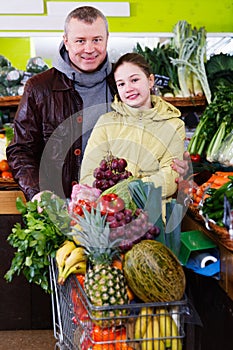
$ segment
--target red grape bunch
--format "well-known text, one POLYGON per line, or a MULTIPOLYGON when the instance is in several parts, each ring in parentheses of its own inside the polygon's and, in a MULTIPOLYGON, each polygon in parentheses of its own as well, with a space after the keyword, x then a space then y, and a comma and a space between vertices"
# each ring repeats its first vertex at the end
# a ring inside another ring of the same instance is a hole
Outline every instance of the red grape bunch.
POLYGON ((124 208, 124 210, 114 213, 114 215, 108 215, 106 220, 109 224, 110 229, 110 240, 113 241, 117 239, 117 238, 121 238, 121 242, 119 243, 119 247, 122 251, 126 251, 132 248, 133 245, 144 239, 154 239, 160 234, 160 230, 157 226, 150 222, 149 223, 148 213, 141 209, 137 208, 133 215, 132 210, 124 208))
POLYGON ((119 158, 110 154, 106 157, 107 158, 102 159, 99 165, 94 171, 93 175, 95 179, 93 183, 93 187, 100 189, 101 191, 105 191, 107 189, 113 186, 117 183, 132 176, 132 173, 126 169, 127 165, 127 161, 123 158, 119 158))

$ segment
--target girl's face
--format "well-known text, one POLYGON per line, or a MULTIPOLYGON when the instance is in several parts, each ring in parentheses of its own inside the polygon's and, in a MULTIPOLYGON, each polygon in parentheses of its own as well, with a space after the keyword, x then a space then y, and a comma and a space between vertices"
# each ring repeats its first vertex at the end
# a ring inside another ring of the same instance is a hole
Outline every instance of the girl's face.
POLYGON ((143 70, 135 64, 125 62, 115 70, 114 76, 120 98, 123 102, 132 107, 140 109, 147 109, 151 108, 151 102, 150 91, 154 84, 154 77, 152 73, 148 78, 143 70))

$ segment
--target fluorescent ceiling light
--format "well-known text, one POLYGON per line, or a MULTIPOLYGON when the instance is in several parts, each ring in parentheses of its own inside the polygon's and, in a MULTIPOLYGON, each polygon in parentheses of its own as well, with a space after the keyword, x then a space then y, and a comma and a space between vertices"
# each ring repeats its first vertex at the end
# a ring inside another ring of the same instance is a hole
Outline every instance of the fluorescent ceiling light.
POLYGON ((2 16, 0 22, 0 30, 19 31, 28 30, 26 31, 37 30, 41 31, 54 30, 63 30, 64 26, 64 18, 62 17, 48 16, 2 16))
MULTIPOLYGON (((125 17, 130 16, 130 7, 129 2, 90 2, 86 3, 74 2, 47 2, 47 7, 48 15, 37 15, 28 16, 20 15, 21 13, 30 13, 32 7, 34 8, 34 2, 37 6, 38 12, 40 4, 43 12, 43 0, 21 0, 20 5, 20 12, 15 12, 8 6, 3 7, 3 13, 9 13, 4 11, 10 11, 11 15, 5 16, 1 16, 0 25, 0 31, 48 31, 61 31, 64 27, 64 22, 67 14, 75 8, 85 5, 90 5, 95 7, 102 11, 107 17, 125 17), (33 3, 33 6, 28 7, 26 12, 26 5, 33 3), (17 13, 19 14, 16 16, 11 14, 17 13), (24 4, 22 9, 22 4, 24 4)), ((8 0, 11 5, 17 8, 19 4, 19 0, 8 0)))
POLYGON ((64 13, 68 13, 67 14, 77 7, 84 6, 92 6, 98 9, 103 12, 105 16, 110 17, 129 17, 130 15, 130 7, 129 2, 84 2, 86 3, 78 2, 58 2, 54 1, 52 2, 47 2, 47 7, 48 15, 53 15, 57 16, 64 15, 64 13))
POLYGON ((5 1, 1 1, 1 15, 4 14, 34 14, 38 13, 39 14, 43 14, 44 12, 44 5, 43 0, 7 0, 5 1))

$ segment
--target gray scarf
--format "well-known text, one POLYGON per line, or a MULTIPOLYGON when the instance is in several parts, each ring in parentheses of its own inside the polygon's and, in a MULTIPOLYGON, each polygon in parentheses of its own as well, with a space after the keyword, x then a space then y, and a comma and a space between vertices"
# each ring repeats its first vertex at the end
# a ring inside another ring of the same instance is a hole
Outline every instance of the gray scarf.
POLYGON ((55 63, 54 62, 54 67, 66 75, 70 79, 74 82, 75 89, 77 90, 81 97, 83 101, 84 110, 83 111, 83 139, 82 143, 84 149, 88 138, 91 132, 99 117, 103 114, 111 110, 110 105, 112 101, 112 96, 109 88, 106 81, 106 77, 111 73, 112 67, 107 56, 105 61, 98 71, 91 73, 80 72, 76 70, 71 66, 69 58, 63 42, 61 42, 59 50, 59 54, 55 63))

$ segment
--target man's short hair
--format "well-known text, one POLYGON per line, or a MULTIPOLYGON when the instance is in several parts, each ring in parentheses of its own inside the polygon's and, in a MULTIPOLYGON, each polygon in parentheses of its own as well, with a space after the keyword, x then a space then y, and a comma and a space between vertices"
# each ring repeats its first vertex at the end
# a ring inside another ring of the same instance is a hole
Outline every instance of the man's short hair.
POLYGON ((83 6, 76 8, 70 12, 66 18, 65 22, 64 31, 67 36, 68 26, 68 25, 71 19, 74 18, 80 21, 82 21, 91 24, 96 21, 99 17, 103 19, 105 23, 107 34, 108 32, 108 22, 104 14, 99 10, 93 7, 89 6, 83 6))

